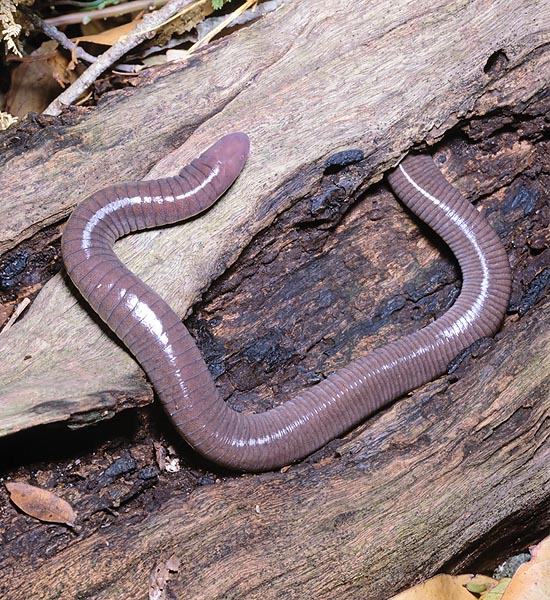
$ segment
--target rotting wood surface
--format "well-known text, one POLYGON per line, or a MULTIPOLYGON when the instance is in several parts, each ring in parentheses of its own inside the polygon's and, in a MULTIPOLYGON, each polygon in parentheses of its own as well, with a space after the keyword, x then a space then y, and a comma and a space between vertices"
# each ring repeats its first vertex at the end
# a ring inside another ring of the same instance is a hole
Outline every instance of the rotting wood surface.
MULTIPOLYGON (((335 147, 318 140, 319 126, 307 137, 316 145, 311 156, 304 151, 302 169, 285 170, 284 152, 293 152, 281 131, 266 130, 266 138, 284 145, 278 164, 281 182, 259 175, 262 162, 277 156, 277 146, 263 149, 257 136, 258 166, 218 213, 244 219, 238 209, 244 198, 263 219, 227 240, 236 255, 247 245, 245 255, 210 289, 190 322, 215 367, 228 370, 218 378, 226 396, 239 408, 268 407, 274 393, 276 401, 375 345, 421 325, 443 311, 458 288, 457 274, 448 256, 443 258, 383 187, 370 189, 364 200, 356 202, 372 178, 410 142, 438 138, 457 119, 456 105, 472 106, 472 116, 496 109, 500 117, 472 120, 464 129, 468 144, 459 139, 438 148, 436 157, 446 157, 445 171, 468 197, 489 195, 479 203, 514 251, 515 307, 525 306, 523 319, 509 318, 502 335, 467 358, 457 373, 429 384, 370 420, 332 454, 330 448, 284 473, 248 476, 175 495, 136 522, 122 520, 73 542, 64 535, 51 559, 29 550, 25 562, 7 560, 0 573, 0 591, 9 598, 146 598, 149 574, 157 562, 175 554, 183 563, 169 587, 177 597, 200 598, 338 597, 385 599, 413 580, 442 569, 460 568, 514 534, 532 538, 549 526, 548 425, 549 420, 548 297, 533 308, 528 296, 548 257, 540 197, 529 210, 521 201, 525 185, 538 172, 546 173, 544 146, 536 132, 544 117, 536 100, 547 59, 543 53, 526 52, 481 83, 472 80, 457 105, 441 94, 441 128, 434 130, 417 109, 391 128, 380 156, 369 156, 368 133, 357 133, 357 125, 370 126, 357 112, 353 132, 338 131, 337 106, 328 122, 335 147), (363 148, 368 158, 344 169, 324 170, 325 158, 338 150, 363 148), (513 125, 518 94, 524 99, 524 124, 513 125), (533 232, 539 239, 539 250, 528 256, 533 232), (220 359, 210 333, 225 350, 220 359), (470 142, 480 140, 474 153, 470 142)), ((186 245, 178 242, 189 234, 177 229, 152 234, 153 264, 170 259, 171 280, 185 264, 186 245)), ((48 311, 28 314, 46 349, 50 327, 71 305, 68 297, 58 306, 50 288, 64 286, 59 280, 38 297, 48 311)), ((151 396, 144 381, 131 382, 136 368, 128 358, 128 368, 112 378, 123 400, 140 391, 143 399, 151 396)), ((94 384, 112 374, 116 354, 126 355, 110 341, 116 352, 104 360, 99 354, 94 384)), ((228 261, 207 244, 207 280, 221 272, 228 261)), ((68 365, 59 360, 62 376, 92 380, 75 356, 68 365)), ((175 305, 180 283, 158 282, 155 287, 175 305)), ((222 225, 206 216, 192 224, 212 236, 222 225)), ((193 278, 183 292, 189 303, 202 288, 193 278)), ((292 115, 304 136, 313 115, 292 115)), ((89 325, 86 333, 100 349, 105 336, 89 325)), ((225 48, 251 41, 252 29, 231 40, 225 48)), ((208 121, 195 137, 209 143, 212 125, 208 121)), ((36 371, 40 393, 48 393, 46 380, 36 371)), ((103 109, 120 110, 115 95, 103 109)), ((33 382, 21 379, 23 393, 32 391, 33 382)), ((196 68, 208 69, 213 53, 196 68)), ((361 60, 361 47, 346 60, 361 60)), ((66 413, 79 410, 75 397, 66 413)), ((334 100, 350 111, 345 97, 334 100)), ((128 260, 136 270, 151 268, 128 260)), ((498 34, 487 21, 487 36, 498 34)), ((463 55, 453 59, 473 67, 463 55)), ((88 394, 98 407, 97 390, 88 394)), ((274 119, 283 117, 275 102, 274 119)), ((69 351, 83 353, 83 343, 69 351)))
POLYGON ((182 563, 169 587, 174 597, 199 599, 246 598, 359 598, 386 599, 404 586, 441 570, 460 569, 485 552, 503 552, 499 542, 521 532, 528 543, 550 527, 548 504, 550 486, 548 428, 550 305, 548 300, 498 339, 479 360, 468 360, 468 375, 451 384, 445 377, 369 421, 361 434, 339 448, 338 455, 313 464, 304 463, 281 473, 242 477, 196 489, 192 494, 178 492, 142 519, 102 528, 85 538, 65 543, 65 550, 29 569, 29 561, 1 570, 0 589, 10 599, 39 598, 46 600, 147 598, 149 573, 157 563, 175 555, 182 563), (523 354, 520 365, 509 349, 513 345, 523 354), (479 381, 483 381, 483 397, 479 393, 479 381))
MULTIPOLYGON (((332 3, 290 2, 225 43, 192 59, 189 67, 170 70, 137 90, 113 95, 72 126, 51 126, 48 136, 38 136, 4 153, 0 182, 5 194, 18 200, 17 212, 4 202, 0 214, 5 249, 42 226, 60 220, 80 198, 109 183, 146 174, 147 167, 197 128, 180 153, 170 155, 149 174, 156 176, 174 173, 179 165, 224 132, 239 129, 248 132, 253 150, 245 170, 226 198, 203 217, 181 227, 132 236, 117 246, 126 262, 183 316, 209 283, 229 266, 253 237, 299 197, 316 194, 326 158, 341 150, 361 149, 365 156, 356 186, 375 180, 415 141, 438 139, 459 118, 522 102, 527 106, 547 84, 547 55, 543 51, 546 13, 535 2, 510 9, 509 3, 430 4, 431 18, 421 27, 426 17, 421 4, 380 4, 374 13, 370 3, 332 3), (505 52, 507 63, 494 67, 491 58, 497 48, 505 52)), ((101 331, 60 276, 50 281, 21 322, 0 338, 1 388, 0 436, 43 423, 62 420, 93 421, 128 406, 128 395, 138 403, 152 399, 152 392, 136 364, 120 346, 101 331)))

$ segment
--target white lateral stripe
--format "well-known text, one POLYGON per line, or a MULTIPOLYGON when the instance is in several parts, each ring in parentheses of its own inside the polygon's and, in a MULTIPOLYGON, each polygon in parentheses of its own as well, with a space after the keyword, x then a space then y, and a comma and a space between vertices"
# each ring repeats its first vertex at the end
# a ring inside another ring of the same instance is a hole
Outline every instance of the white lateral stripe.
POLYGON ((444 330, 441 335, 447 338, 459 336, 479 315, 488 297, 489 281, 489 270, 486 258, 477 240, 474 232, 460 215, 443 202, 429 193, 414 181, 400 163, 399 169, 408 182, 429 201, 443 211, 450 221, 458 227, 466 237, 471 244, 479 260, 483 274, 479 293, 475 300, 469 309, 449 327, 444 330))
POLYGON ((131 205, 144 203, 149 204, 154 202, 160 204, 164 202, 171 202, 184 200, 198 193, 216 177, 220 171, 221 163, 219 160, 211 170, 208 176, 197 186, 177 196, 139 196, 119 198, 110 202, 95 212, 87 222, 83 230, 81 242, 81 248, 86 252, 86 258, 90 259, 91 236, 96 226, 107 216, 119 210, 131 205))

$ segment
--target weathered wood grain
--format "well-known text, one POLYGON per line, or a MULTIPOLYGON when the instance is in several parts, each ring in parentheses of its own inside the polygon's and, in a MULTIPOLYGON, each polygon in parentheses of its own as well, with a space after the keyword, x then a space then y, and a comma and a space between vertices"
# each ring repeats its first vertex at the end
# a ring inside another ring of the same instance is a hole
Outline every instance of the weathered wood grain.
MULTIPOLYGON (((384 600, 405 586, 441 570, 468 569, 473 562, 523 548, 549 528, 550 304, 540 281, 548 266, 547 142, 541 141, 548 71, 548 15, 543 2, 382 3, 289 1, 279 11, 194 58, 188 70, 174 65, 141 87, 113 95, 70 125, 49 125, 43 134, 3 153, 0 180, 12 197, 20 198, 26 215, 0 204, 3 249, 62 217, 83 194, 123 177, 140 177, 160 157, 193 134, 180 153, 189 157, 224 131, 244 128, 253 139, 251 162, 235 188, 214 211, 191 224, 129 238, 119 245, 122 256, 184 315, 207 287, 206 300, 195 305, 191 324, 228 400, 239 409, 267 408, 360 353, 428 322, 445 309, 460 285, 457 271, 437 241, 426 237, 383 186, 369 187, 413 143, 438 141, 460 118, 468 122, 435 152, 449 178, 486 213, 510 250, 515 275, 513 305, 524 317, 509 316, 502 333, 468 357, 455 373, 424 386, 308 460, 283 472, 227 479, 186 492, 183 475, 163 476, 149 495, 129 477, 106 487, 101 463, 44 470, 43 464, 17 473, 47 487, 58 477, 80 514, 80 535, 18 515, 0 489, 0 594, 11 600, 147 598, 149 573, 174 553, 182 565, 169 586, 174 598, 364 598, 384 600), (326 158, 339 150, 362 148, 367 158, 335 173, 324 169, 326 158), (138 494, 134 502, 117 510, 119 500, 138 494)), ((82 310, 59 276, 39 294, 30 313, 0 341, 0 419, 5 433, 52 421, 96 418, 153 398, 150 388, 129 356, 82 310)), ((153 176, 177 171, 177 154, 154 169, 153 176)), ((152 462, 150 439, 128 454, 152 462)), ((58 441, 52 433, 45 451, 58 441)))
MULTIPOLYGON (((261 21, 191 59, 188 65, 172 67, 137 89, 114 94, 71 126, 53 125, 43 134, 3 152, 0 181, 4 193, 17 201, 18 211, 7 202, 0 205, 1 247, 4 251, 45 225, 60 220, 85 195, 113 181, 144 175, 149 166, 192 134, 182 149, 152 169, 150 176, 168 174, 226 130, 244 129, 252 140, 252 153, 247 168, 226 198, 202 219, 181 227, 134 236, 119 245, 121 257, 183 315, 213 279, 230 266, 252 238, 298 198, 316 193, 326 157, 344 149, 361 148, 366 156, 355 187, 374 181, 415 141, 435 141, 460 118, 520 103, 528 104, 547 86, 548 58, 544 45, 548 40, 548 15, 539 1, 526 2, 512 7, 506 2, 442 2, 430 4, 429 14, 419 3, 326 2, 321 9, 313 0, 288 3, 261 21), (495 63, 490 58, 500 50, 506 59, 495 63)), ((39 424, 62 420, 93 420, 124 407, 129 396, 137 403, 152 399, 151 389, 130 357, 92 321, 61 277, 54 278, 40 294, 24 319, 0 339, 1 375, 0 436, 39 424)))
POLYGON ((77 597, 104 600, 118 598, 147 599, 149 573, 157 563, 175 555, 182 565, 169 586, 174 597, 193 599, 337 598, 385 600, 404 587, 440 570, 459 570, 475 557, 520 530, 528 542, 550 526, 548 506, 550 443, 550 354, 550 300, 505 332, 479 359, 469 359, 465 377, 440 379, 370 420, 364 431, 339 449, 339 457, 293 467, 286 472, 243 477, 196 489, 191 496, 180 492, 137 523, 103 529, 87 538, 67 545, 65 550, 32 571, 23 563, 0 571, 0 590, 11 599, 72 600, 77 597), (523 355, 521 365, 510 350, 512 346, 523 355))

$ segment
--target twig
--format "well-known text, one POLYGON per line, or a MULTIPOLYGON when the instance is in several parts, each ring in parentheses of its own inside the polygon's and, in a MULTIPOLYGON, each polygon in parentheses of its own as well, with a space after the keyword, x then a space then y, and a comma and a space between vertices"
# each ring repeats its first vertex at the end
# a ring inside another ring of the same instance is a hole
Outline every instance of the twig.
POLYGON ((158 10, 145 16, 139 21, 131 32, 121 37, 117 42, 101 55, 97 59, 78 79, 61 94, 45 109, 44 114, 55 116, 59 115, 65 107, 74 102, 100 75, 120 58, 147 38, 150 32, 156 29, 183 7, 192 2, 192 0, 170 0, 165 6, 158 10))
MULTIPOLYGON (((283 4, 285 0, 268 0, 258 4, 245 12, 233 20, 231 25, 233 26, 245 24, 258 19, 263 16, 273 11, 283 4)), ((200 40, 210 33, 210 31, 219 25, 226 17, 222 16, 216 17, 212 16, 197 24, 196 27, 198 34, 198 39, 200 40)))
POLYGON ((50 18, 44 20, 47 24, 55 26, 62 26, 74 24, 87 23, 95 19, 103 19, 141 11, 150 9, 151 7, 156 8, 160 7, 166 4, 168 0, 134 0, 123 4, 90 11, 73 13, 50 18))
POLYGON ((24 298, 21 302, 15 309, 3 328, 0 332, 0 334, 4 334, 10 329, 21 314, 25 309, 31 302, 29 298, 24 298))
POLYGON ((247 9, 256 4, 257 4, 258 0, 246 0, 243 4, 230 14, 218 25, 206 35, 200 39, 187 50, 185 57, 189 56, 198 48, 204 44, 207 43, 221 31, 225 28, 247 9))
POLYGON ((35 14, 30 8, 21 3, 18 7, 29 19, 33 25, 53 40, 57 41, 61 46, 74 53, 76 57, 89 63, 94 63, 97 59, 96 57, 88 53, 73 42, 63 33, 50 23, 46 22, 35 14))

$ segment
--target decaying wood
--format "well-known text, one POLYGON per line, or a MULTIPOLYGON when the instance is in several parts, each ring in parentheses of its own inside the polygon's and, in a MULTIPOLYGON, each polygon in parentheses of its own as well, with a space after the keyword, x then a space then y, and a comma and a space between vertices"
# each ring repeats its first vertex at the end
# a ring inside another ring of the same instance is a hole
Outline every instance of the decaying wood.
POLYGON ((548 419, 550 386, 549 328, 550 306, 548 299, 515 327, 504 333, 480 359, 468 361, 466 376, 453 383, 446 378, 433 383, 369 421, 362 433, 339 449, 339 455, 317 463, 296 466, 283 473, 248 476, 196 489, 191 496, 177 491, 161 508, 155 508, 142 520, 101 529, 89 537, 65 543, 66 549, 33 570, 26 564, 1 570, 0 588, 10 599, 39 598, 46 600, 147 598, 148 577, 157 563, 175 555, 180 561, 180 569, 169 585, 174 597, 199 599, 246 598, 354 598, 387 599, 402 587, 440 570, 456 570, 521 530, 527 543, 549 527, 550 452, 548 419), (522 352, 522 363, 518 365, 511 346, 522 352), (479 381, 483 381, 483 395, 479 395, 479 381))
MULTIPOLYGON (((544 124, 544 92, 548 76, 548 15, 536 1, 515 8, 506 2, 484 3, 420 3, 314 2, 293 2, 193 59, 189 68, 172 67, 144 86, 114 96, 69 126, 49 125, 50 137, 5 152, 0 180, 33 217, 23 222, 20 212, 0 207, 3 251, 65 216, 80 197, 116 180, 144 176, 149 166, 192 134, 183 147, 153 169, 151 176, 168 174, 225 131, 243 129, 252 137, 252 155, 237 185, 210 213, 187 225, 130 237, 119 245, 121 256, 183 315, 210 285, 189 322, 227 398, 238 410, 265 409, 373 347, 423 325, 445 310, 460 286, 454 263, 381 186, 370 186, 414 143, 437 141, 461 119, 468 120, 459 134, 434 150, 448 177, 469 197, 483 197, 478 204, 511 249, 515 276, 513 307, 524 317, 509 316, 502 333, 468 353, 456 372, 423 387, 307 461, 282 472, 230 479, 163 497, 166 474, 139 518, 122 510, 108 522, 100 521, 87 484, 67 486, 66 493, 80 514, 81 535, 63 534, 25 526, 24 518, 0 532, 6 557, 0 552, 0 592, 8 598, 147 598, 149 574, 174 554, 181 564, 167 586, 179 598, 387 598, 405 586, 439 570, 461 569, 511 539, 529 543, 549 526, 550 311, 548 296, 535 307, 536 282, 548 268, 548 208, 538 191, 527 192, 536 175, 549 177, 544 143, 538 131, 544 124), (343 169, 330 157, 346 149, 353 161, 343 169), (14 560, 16 547, 25 548, 25 561, 14 560), (57 549, 50 558, 40 548, 57 549)), ((134 362, 83 310, 59 276, 41 291, 28 315, 0 339, 0 432, 5 434, 50 421, 96 419, 132 404, 150 401, 153 393, 134 362)), ((106 512, 141 489, 121 479, 106 512)), ((96 492, 103 503, 112 491, 101 473, 96 492)), ((141 466, 152 460, 148 447, 131 453, 141 466)), ((14 517, 3 495, 2 519, 14 517)), ((82 476, 72 464, 66 478, 82 476)))
MULTIPOLYGON (((226 198, 204 217, 183 227, 131 237, 119 245, 121 255, 133 269, 165 297, 182 316, 204 289, 233 262, 253 236, 268 225, 298 197, 316 193, 326 158, 338 151, 360 148, 366 156, 354 185, 376 180, 414 141, 437 139, 461 117, 523 102, 526 106, 546 86, 547 56, 542 50, 547 28, 537 2, 511 10, 506 2, 488 7, 474 3, 429 5, 433 18, 422 28, 422 5, 380 5, 374 13, 370 4, 327 2, 321 11, 316 3, 290 2, 219 48, 192 59, 186 69, 168 71, 134 93, 117 94, 72 126, 52 126, 49 140, 35 139, 4 153, 0 182, 6 197, 17 199, 18 211, 5 202, 0 209, 3 251, 45 225, 59 221, 84 196, 112 182, 143 176, 148 166, 195 131, 182 149, 159 163, 150 176, 167 175, 226 130, 242 129, 250 135, 253 149, 247 168, 226 198), (492 70, 491 58, 498 49, 507 59, 492 70)), ((0 436, 46 422, 74 419, 94 420, 126 406, 128 395, 141 402, 152 399, 152 392, 135 363, 121 347, 99 330, 61 276, 48 283, 23 320, 0 338, 1 388, 0 436)))

